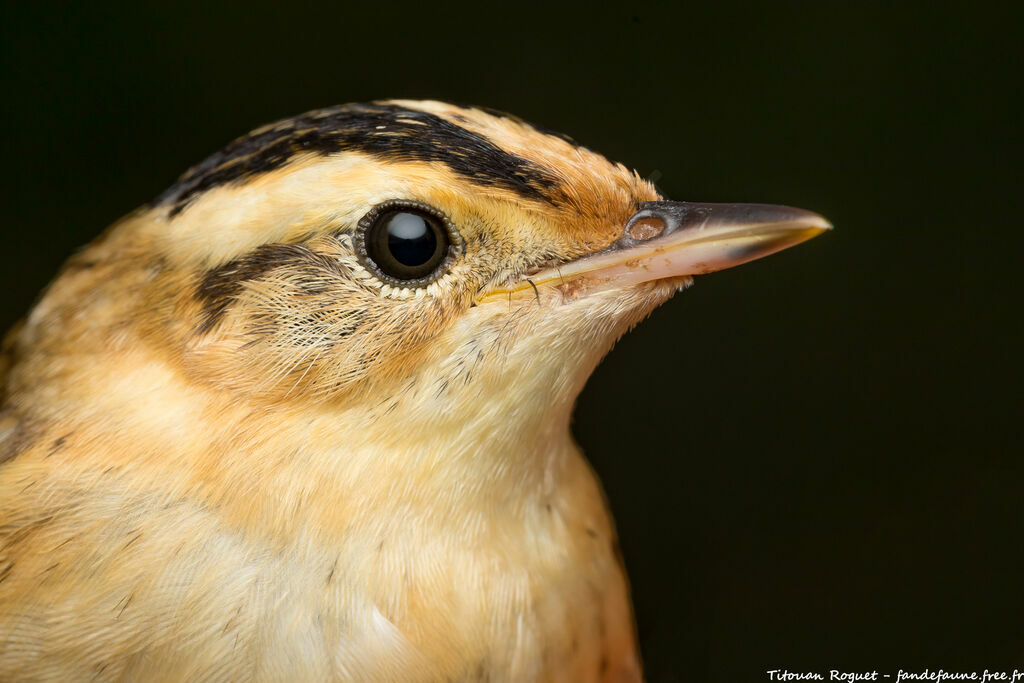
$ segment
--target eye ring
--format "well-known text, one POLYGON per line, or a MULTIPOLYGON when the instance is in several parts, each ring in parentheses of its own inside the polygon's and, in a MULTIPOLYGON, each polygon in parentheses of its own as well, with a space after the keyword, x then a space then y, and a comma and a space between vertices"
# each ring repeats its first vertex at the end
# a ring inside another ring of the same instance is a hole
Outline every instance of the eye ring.
POLYGON ((354 233, 354 249, 361 264, 385 284, 402 287, 424 287, 445 275, 464 250, 463 240, 446 215, 426 204, 412 200, 393 199, 378 204, 359 220, 354 233))

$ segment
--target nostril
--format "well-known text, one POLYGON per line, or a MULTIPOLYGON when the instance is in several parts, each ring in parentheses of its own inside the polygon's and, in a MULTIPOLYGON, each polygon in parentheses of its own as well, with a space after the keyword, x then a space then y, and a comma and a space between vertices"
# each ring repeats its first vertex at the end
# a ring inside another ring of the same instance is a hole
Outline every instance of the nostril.
POLYGON ((665 231, 666 225, 665 220, 657 216, 647 216, 634 221, 627 227, 626 232, 627 236, 636 241, 647 241, 660 235, 665 231))

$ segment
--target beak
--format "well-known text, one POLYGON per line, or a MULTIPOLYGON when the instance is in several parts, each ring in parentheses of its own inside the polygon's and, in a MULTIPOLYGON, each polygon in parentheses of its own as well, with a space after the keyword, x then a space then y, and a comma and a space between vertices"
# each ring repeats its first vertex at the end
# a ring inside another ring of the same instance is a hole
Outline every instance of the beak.
POLYGON ((821 216, 812 212, 791 207, 759 204, 726 204, 659 201, 643 203, 626 224, 622 236, 605 250, 553 268, 544 270, 519 283, 486 294, 483 299, 524 295, 533 296, 539 287, 569 285, 574 293, 581 294, 620 288, 649 281, 708 273, 738 265, 766 256, 803 242, 831 229, 831 224, 821 216))

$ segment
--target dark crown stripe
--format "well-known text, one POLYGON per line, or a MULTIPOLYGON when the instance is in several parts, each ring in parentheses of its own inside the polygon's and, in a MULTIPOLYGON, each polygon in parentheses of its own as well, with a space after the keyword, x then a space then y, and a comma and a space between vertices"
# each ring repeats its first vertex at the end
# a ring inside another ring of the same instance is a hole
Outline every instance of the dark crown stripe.
POLYGON ((418 161, 442 163, 460 176, 478 185, 498 187, 514 192, 525 198, 551 202, 560 195, 558 180, 550 171, 535 163, 503 150, 485 137, 433 114, 394 105, 356 104, 311 112, 258 130, 233 142, 188 171, 171 187, 154 201, 153 205, 172 205, 171 216, 178 214, 203 192, 219 186, 246 181, 254 176, 280 168, 301 154, 327 155, 345 151, 360 151, 385 161, 418 161))

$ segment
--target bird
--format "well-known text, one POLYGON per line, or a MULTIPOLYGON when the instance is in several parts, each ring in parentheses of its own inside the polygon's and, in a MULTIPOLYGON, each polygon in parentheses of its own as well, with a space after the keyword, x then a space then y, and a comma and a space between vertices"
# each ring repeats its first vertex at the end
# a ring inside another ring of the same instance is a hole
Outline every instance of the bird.
POLYGON ((832 226, 817 213, 784 206, 669 201, 650 182, 570 138, 496 110, 434 101, 386 100, 320 109, 254 130, 192 167, 159 197, 124 217, 70 258, 24 319, 4 337, 0 363, 0 680, 505 681, 629 681, 643 678, 628 582, 602 486, 569 431, 574 402, 593 370, 621 336, 700 275, 760 258, 823 233, 832 226))

